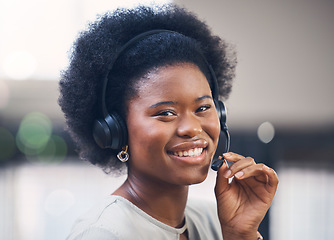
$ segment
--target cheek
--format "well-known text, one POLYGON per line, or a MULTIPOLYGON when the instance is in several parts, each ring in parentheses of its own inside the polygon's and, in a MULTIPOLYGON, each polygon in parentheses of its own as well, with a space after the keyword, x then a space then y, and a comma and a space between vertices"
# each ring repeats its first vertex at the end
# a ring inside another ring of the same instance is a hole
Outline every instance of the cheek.
POLYGON ((169 135, 167 129, 152 122, 146 119, 146 121, 139 121, 136 123, 128 125, 129 139, 129 150, 132 155, 136 157, 143 157, 147 158, 148 155, 153 156, 154 154, 162 152, 168 140, 169 135), (138 123, 141 122, 141 124, 138 123))
POLYGON ((217 146, 220 132, 220 122, 217 114, 213 114, 207 121, 205 121, 203 128, 205 128, 205 130, 210 137, 212 139, 215 146, 215 147, 217 146))

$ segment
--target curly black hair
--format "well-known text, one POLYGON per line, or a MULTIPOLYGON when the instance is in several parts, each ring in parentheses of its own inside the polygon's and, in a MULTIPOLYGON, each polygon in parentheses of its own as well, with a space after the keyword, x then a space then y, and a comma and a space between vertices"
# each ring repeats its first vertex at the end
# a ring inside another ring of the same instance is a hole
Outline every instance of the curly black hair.
POLYGON ((231 91, 231 85, 235 70, 236 61, 233 53, 229 49, 228 44, 219 37, 213 35, 206 23, 200 20, 192 13, 175 5, 163 5, 160 9, 144 6, 140 6, 133 9, 118 9, 100 16, 97 21, 89 24, 88 29, 82 32, 74 43, 71 54, 69 67, 61 73, 59 105, 64 113, 69 132, 77 146, 80 157, 103 168, 107 172, 123 172, 125 166, 115 158, 118 151, 110 149, 101 149, 94 141, 92 132, 94 120, 101 117, 101 111, 100 102, 103 79, 108 76, 107 96, 105 101, 109 111, 117 111, 122 118, 126 119, 126 102, 136 94, 135 83, 151 70, 158 67, 188 62, 196 64, 207 77, 210 83, 207 67, 203 66, 203 61, 198 59, 198 53, 203 55, 214 71, 218 82, 220 99, 226 99, 231 91), (141 33, 156 29, 163 29, 181 33, 177 34, 163 32, 148 36, 132 46, 121 54, 109 72, 110 64, 113 58, 126 42, 141 33))

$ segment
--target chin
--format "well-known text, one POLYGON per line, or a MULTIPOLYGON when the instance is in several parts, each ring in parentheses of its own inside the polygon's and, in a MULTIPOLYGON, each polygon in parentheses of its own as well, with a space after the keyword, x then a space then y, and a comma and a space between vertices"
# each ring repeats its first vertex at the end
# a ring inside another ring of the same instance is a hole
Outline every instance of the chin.
POLYGON ((208 175, 208 167, 203 168, 194 170, 190 170, 192 171, 189 173, 184 173, 184 174, 181 181, 183 182, 183 185, 192 185, 201 183, 206 180, 206 179, 208 175))

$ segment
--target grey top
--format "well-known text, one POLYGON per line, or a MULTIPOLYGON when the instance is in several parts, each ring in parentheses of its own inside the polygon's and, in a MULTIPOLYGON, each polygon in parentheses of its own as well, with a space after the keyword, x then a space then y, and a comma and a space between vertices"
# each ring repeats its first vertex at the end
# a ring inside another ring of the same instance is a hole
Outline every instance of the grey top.
POLYGON ((186 222, 185 226, 179 229, 167 225, 155 219, 124 198, 123 197, 111 195, 106 198, 103 202, 91 210, 81 218, 77 220, 67 240, 141 240, 154 239, 165 240, 163 239, 178 240, 183 231, 187 228, 189 240, 218 240, 222 239, 221 229, 217 214, 216 205, 214 202, 200 201, 201 200, 192 201, 188 201, 185 211, 185 216, 186 222))

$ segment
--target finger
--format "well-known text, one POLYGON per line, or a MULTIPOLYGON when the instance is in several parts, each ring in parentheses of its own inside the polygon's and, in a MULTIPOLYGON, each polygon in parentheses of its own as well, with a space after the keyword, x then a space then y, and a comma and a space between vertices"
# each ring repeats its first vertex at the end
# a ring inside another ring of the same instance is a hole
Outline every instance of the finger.
POLYGON ((224 153, 223 155, 224 159, 228 160, 226 161, 234 162, 238 161, 246 157, 243 156, 232 152, 227 152, 229 153, 224 153))
POLYGON ((225 173, 227 169, 228 171, 228 167, 225 161, 224 162, 222 166, 221 166, 217 172, 216 183, 215 188, 215 192, 216 196, 217 196, 222 193, 229 187, 228 180, 228 179, 224 177, 224 173, 225 173))
POLYGON ((226 161, 226 162, 229 167, 233 166, 233 164, 238 161, 239 161, 244 158, 244 156, 231 152, 227 152, 229 153, 224 153, 223 156, 226 161))
POLYGON ((264 168, 266 166, 263 164, 253 164, 241 169, 233 175, 238 179, 245 179, 250 177, 254 177, 257 181, 264 183, 268 183, 268 178, 267 173, 264 168))
POLYGON ((273 188, 276 191, 279 181, 278 176, 274 169, 271 168, 265 165, 264 164, 263 169, 266 173, 268 177, 268 186, 269 188, 273 188))
POLYGON ((259 234, 261 233, 257 231, 257 240, 263 240, 263 238, 261 234, 259 234))
POLYGON ((262 183, 265 184, 266 190, 268 192, 275 194, 279 182, 278 177, 275 171, 267 166, 263 164, 258 164, 251 166, 241 170, 234 175, 238 180, 246 179, 252 177, 257 181, 262 183))
POLYGON ((232 177, 233 176, 237 173, 241 171, 243 169, 256 164, 253 158, 249 157, 245 158, 244 156, 243 158, 241 158, 231 166, 230 166, 229 170, 227 170, 224 174, 225 177, 228 178, 232 177))

